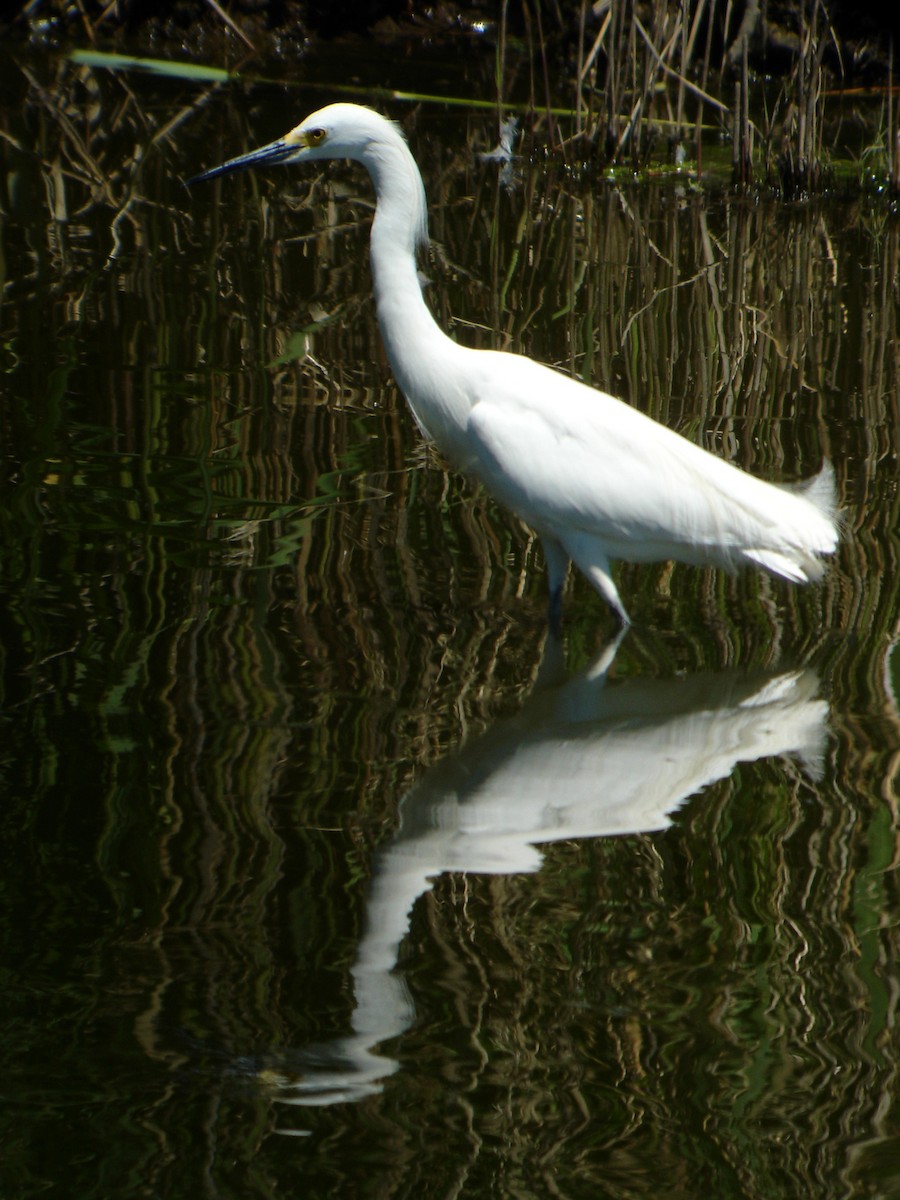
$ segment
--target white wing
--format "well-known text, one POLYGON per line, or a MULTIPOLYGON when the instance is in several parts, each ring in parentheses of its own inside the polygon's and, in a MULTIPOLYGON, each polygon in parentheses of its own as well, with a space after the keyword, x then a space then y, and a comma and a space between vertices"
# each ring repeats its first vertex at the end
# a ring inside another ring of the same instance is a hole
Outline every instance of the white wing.
POLYGON ((539 531, 557 536, 564 543, 572 534, 596 538, 609 557, 648 561, 666 558, 731 565, 746 556, 792 578, 805 578, 806 562, 800 568, 791 561, 791 555, 830 552, 837 541, 831 520, 801 494, 781 489, 748 475, 612 397, 519 356, 492 354, 489 375, 468 419, 473 469, 490 490, 539 531))

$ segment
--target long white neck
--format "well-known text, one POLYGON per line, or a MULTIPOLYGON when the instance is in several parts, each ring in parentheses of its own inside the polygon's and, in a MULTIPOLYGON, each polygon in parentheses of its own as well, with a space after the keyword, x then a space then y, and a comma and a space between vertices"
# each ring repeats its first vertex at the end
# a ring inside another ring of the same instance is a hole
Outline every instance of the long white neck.
POLYGON ((376 189, 377 205, 371 233, 370 253, 377 313, 383 342, 398 384, 422 429, 451 457, 458 457, 456 442, 471 407, 471 399, 453 387, 454 365, 463 351, 439 328, 426 304, 417 273, 416 247, 427 240, 427 219, 425 193, 417 165, 400 134, 391 129, 391 135, 369 144, 363 159, 376 189))

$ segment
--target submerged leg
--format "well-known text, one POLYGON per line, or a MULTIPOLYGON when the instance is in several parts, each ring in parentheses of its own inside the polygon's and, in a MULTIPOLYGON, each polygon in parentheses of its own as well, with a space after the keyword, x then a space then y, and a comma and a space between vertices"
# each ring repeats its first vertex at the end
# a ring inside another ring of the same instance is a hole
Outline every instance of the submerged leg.
POLYGON ((548 623, 552 634, 557 638, 561 637, 562 633, 563 594, 569 563, 569 554, 557 540, 543 534, 541 541, 548 575, 549 597, 548 623))

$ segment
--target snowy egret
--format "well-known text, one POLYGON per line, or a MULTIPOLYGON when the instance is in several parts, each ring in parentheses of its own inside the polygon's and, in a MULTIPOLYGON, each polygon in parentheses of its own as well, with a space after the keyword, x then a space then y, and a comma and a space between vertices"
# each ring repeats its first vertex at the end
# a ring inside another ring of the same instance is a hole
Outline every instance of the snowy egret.
POLYGON ((339 102, 314 113, 280 139, 196 176, 190 184, 251 167, 344 158, 361 163, 370 174, 378 200, 369 243, 379 328, 396 379, 421 430, 455 466, 471 474, 540 535, 549 576, 551 625, 560 626, 563 588, 570 560, 576 563, 626 627, 630 622, 610 572, 611 559, 645 562, 667 560, 732 569, 748 563, 799 584, 822 577, 822 557, 837 549, 833 471, 828 463, 806 483, 784 489, 751 476, 620 401, 521 355, 461 347, 439 328, 425 302, 417 273, 415 250, 427 240, 426 200, 421 174, 399 128, 371 109, 339 102))

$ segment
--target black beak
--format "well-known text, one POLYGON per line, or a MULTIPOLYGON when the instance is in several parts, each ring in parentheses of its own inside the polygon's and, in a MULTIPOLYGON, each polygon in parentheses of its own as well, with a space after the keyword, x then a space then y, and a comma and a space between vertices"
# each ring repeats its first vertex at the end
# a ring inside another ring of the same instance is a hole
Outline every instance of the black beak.
POLYGON ((235 172, 254 167, 279 164, 298 152, 301 147, 287 144, 283 138, 258 149, 232 159, 220 165, 187 180, 185 186, 189 186, 235 172))

